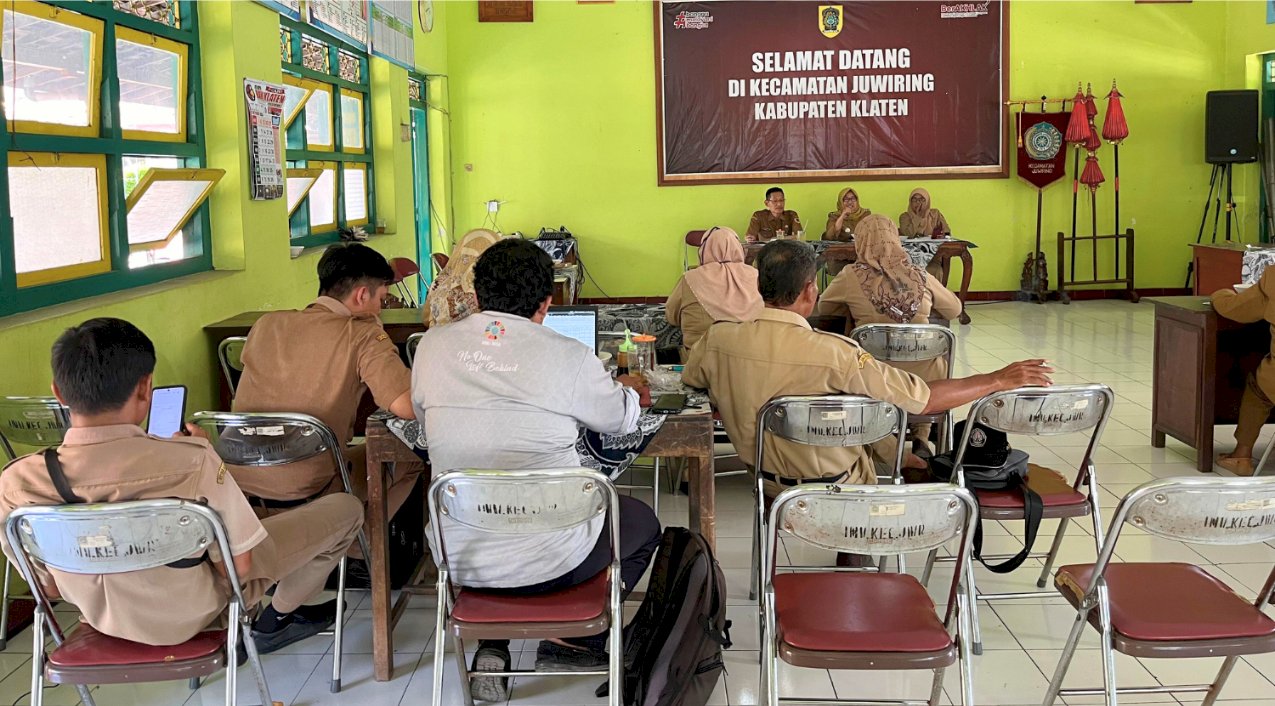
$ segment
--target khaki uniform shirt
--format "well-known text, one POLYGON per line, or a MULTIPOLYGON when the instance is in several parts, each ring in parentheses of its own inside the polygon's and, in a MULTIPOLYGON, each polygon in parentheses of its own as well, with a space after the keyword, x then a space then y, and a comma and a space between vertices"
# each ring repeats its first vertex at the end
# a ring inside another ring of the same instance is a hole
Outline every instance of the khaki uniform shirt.
POLYGON ((668 322, 681 328, 683 341, 682 348, 684 360, 687 353, 700 339, 715 321, 698 300, 693 290, 682 277, 677 284, 666 302, 666 318, 668 322))
MULTIPOLYGON (((291 412, 312 415, 328 425, 344 445, 351 440, 357 411, 365 391, 370 389, 377 405, 385 409, 411 387, 410 371, 377 317, 353 315, 339 300, 321 296, 304 310, 271 312, 261 317, 251 330, 242 354, 244 370, 236 392, 233 408, 235 412, 291 412)), ((330 484, 337 471, 327 454, 286 466, 271 468, 231 467, 236 480, 248 495, 277 500, 305 499, 317 494, 330 484)))
POLYGON ((768 209, 753 212, 747 232, 747 239, 751 242, 764 242, 774 239, 780 230, 788 238, 794 238, 803 228, 797 213, 791 210, 783 211, 780 217, 775 217, 768 209))
MULTIPOLYGON (((816 310, 817 314, 833 316, 848 316, 847 333, 854 327, 866 324, 883 323, 896 323, 893 319, 877 311, 862 288, 859 278, 855 275, 852 267, 847 267, 832 280, 821 296, 816 310)), ((949 320, 959 316, 963 307, 958 297, 926 272, 925 277, 926 288, 919 307, 911 323, 928 324, 932 311, 949 320)), ((888 364, 916 375, 927 381, 947 378, 946 360, 941 357, 927 361, 892 362, 888 364)))
MULTIPOLYGON (((692 351, 682 378, 691 387, 707 388, 726 426, 727 433, 743 460, 751 465, 755 460, 756 414, 772 397, 783 395, 860 394, 896 404, 911 414, 924 411, 931 391, 921 379, 881 363, 844 336, 812 330, 805 318, 786 310, 765 308, 753 322, 714 324, 692 351)), ((838 448, 808 446, 768 437, 763 469, 782 476, 798 478, 824 478, 847 474, 844 483, 874 483, 876 476, 868 449, 862 447, 838 448)))
POLYGON ((1217 314, 1231 320, 1243 323, 1254 323, 1264 320, 1271 323, 1272 337, 1272 350, 1260 363, 1255 374, 1258 385, 1269 398, 1275 398, 1275 267, 1268 267, 1258 281, 1241 293, 1236 293, 1230 288, 1217 291, 1210 296, 1213 307, 1217 314))
MULTIPOLYGON (((149 436, 135 425, 69 428, 57 454, 73 493, 89 502, 119 502, 135 500, 174 498, 203 502, 218 513, 225 525, 232 553, 238 555, 247 552, 267 538, 267 532, 207 441, 199 438, 165 439, 149 436)), ((159 567, 143 571, 108 575, 85 575, 46 570, 59 594, 80 609, 86 621, 100 632, 123 639, 155 645, 180 644, 219 621, 231 595, 229 585, 209 562, 190 568, 159 567)), ((60 505, 64 502, 53 485, 42 454, 32 454, 16 460, 0 473, 0 519, 6 519, 14 509, 27 506, 60 505)), ((15 554, 5 540, 2 548, 11 562, 15 554)))

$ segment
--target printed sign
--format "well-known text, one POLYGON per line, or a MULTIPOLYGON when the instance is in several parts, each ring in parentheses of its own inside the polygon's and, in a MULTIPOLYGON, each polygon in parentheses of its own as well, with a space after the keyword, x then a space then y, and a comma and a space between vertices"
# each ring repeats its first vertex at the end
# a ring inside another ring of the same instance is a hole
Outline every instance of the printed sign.
POLYGON ((245 78, 244 84, 249 128, 250 190, 251 198, 255 200, 265 200, 281 198, 285 192, 281 143, 281 129, 285 90, 283 86, 245 78))

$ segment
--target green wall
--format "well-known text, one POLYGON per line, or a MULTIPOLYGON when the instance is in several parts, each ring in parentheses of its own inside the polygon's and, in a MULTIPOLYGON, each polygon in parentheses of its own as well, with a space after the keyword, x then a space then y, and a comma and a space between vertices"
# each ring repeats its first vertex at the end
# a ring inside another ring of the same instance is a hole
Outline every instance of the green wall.
MULTIPOLYGON (((245 77, 280 82, 277 14, 251 2, 207 2, 199 5, 209 166, 228 170, 210 198, 216 271, 1 319, 0 337, 0 394, 47 394, 49 387, 49 351, 52 342, 63 329, 97 315, 130 319, 151 336, 158 348, 157 384, 185 384, 191 389, 190 410, 212 408, 219 373, 201 327, 245 311, 303 306, 316 295, 318 248, 290 260, 285 201, 251 201, 245 180, 247 132, 242 84, 245 77)), ((410 153, 398 140, 398 125, 406 122, 406 71, 373 58, 374 103, 373 116, 378 218, 398 226, 398 234, 372 237, 369 244, 388 255, 415 255, 410 153), (403 95, 388 95, 386 87, 403 95)))
MULTIPOLYGON (((609 296, 663 296, 671 289, 681 271, 681 240, 686 231, 722 223, 743 231, 753 210, 761 207, 764 185, 657 187, 651 2, 610 3, 536 2, 534 23, 478 23, 474 2, 447 3, 448 57, 451 79, 454 204, 458 232, 481 225, 487 199, 508 201, 499 214, 501 230, 534 233, 540 226, 566 224, 576 233, 591 273, 609 296)), ((1221 87, 1229 11, 1225 3, 1137 4, 1129 2, 1013 2, 1011 11, 1010 97, 1072 96, 1078 80, 1093 81, 1095 92, 1104 96, 1113 77, 1119 80, 1132 135, 1121 151, 1122 215, 1126 228, 1134 218, 1139 236, 1137 282, 1140 287, 1181 287, 1210 171, 1202 161, 1204 91, 1221 87)), ((958 234, 978 243, 973 290, 1014 290, 1035 236, 1035 190, 1016 179, 855 182, 865 206, 897 218, 913 185, 928 188, 958 234)), ((789 206, 800 211, 810 231, 821 227, 842 183, 785 185, 789 206)), ((1056 184, 1045 192, 1046 249, 1053 273, 1054 232, 1070 229, 1070 185, 1056 184)), ((1099 151, 1108 182, 1099 191, 1099 231, 1112 231, 1111 147, 1099 151)), ((1088 205, 1081 205, 1082 234, 1089 233, 1088 205)), ((591 284, 584 296, 600 296, 591 284)))
MULTIPOLYGON (((1275 25, 1266 24, 1266 3, 1250 1, 1228 2, 1227 14, 1224 70, 1225 84, 1219 88, 1236 89, 1261 89, 1261 54, 1275 51, 1275 25)), ((1236 165, 1233 175, 1239 230, 1245 242, 1257 242, 1259 235, 1259 170, 1257 165, 1236 165)), ((1211 236, 1211 230, 1204 236, 1207 241, 1211 236)))

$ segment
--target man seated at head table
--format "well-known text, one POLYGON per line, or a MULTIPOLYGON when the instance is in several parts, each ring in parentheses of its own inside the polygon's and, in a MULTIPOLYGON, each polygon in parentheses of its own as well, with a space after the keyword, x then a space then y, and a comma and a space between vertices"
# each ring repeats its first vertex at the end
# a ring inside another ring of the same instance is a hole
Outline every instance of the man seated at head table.
POLYGON ((748 321, 763 307, 757 288, 757 272, 755 268, 744 263, 744 251, 736 232, 730 228, 714 226, 706 232, 699 249, 699 267, 685 272, 666 302, 666 319, 672 324, 681 328, 683 341, 682 359, 715 321, 748 321))
MULTIPOLYGON (((417 416, 426 431, 433 469, 440 473, 456 469, 519 470, 581 467, 575 444, 581 426, 603 433, 635 432, 644 399, 649 403, 649 393, 640 380, 625 375, 613 380, 591 348, 542 325, 552 300, 553 262, 545 252, 529 241, 513 239, 494 244, 477 260, 473 284, 481 310, 460 321, 428 331, 421 340, 413 367, 413 398, 417 416)), ((611 546, 600 517, 578 527, 545 535, 495 535, 448 523, 444 530, 449 570, 457 584, 521 595, 559 591, 588 581, 609 566, 611 546)), ((620 558, 624 597, 634 589, 647 567, 662 535, 654 511, 634 497, 619 497, 620 558)), ((537 650, 536 670, 551 671, 605 668, 606 632, 591 637, 541 642, 537 650)), ((508 671, 511 659, 508 640, 481 640, 474 659, 475 670, 508 671)), ((470 681, 472 697, 490 702, 508 699, 507 677, 478 677, 470 681)))
MULTIPOLYGON (((331 428, 343 445, 352 439, 360 402, 369 388, 377 405, 402 418, 412 419, 410 372, 378 318, 394 272, 381 253, 357 242, 330 246, 318 262, 319 297, 302 310, 275 311, 262 316, 251 329, 242 353, 243 372, 236 389, 233 411, 248 413, 300 413, 314 416, 331 428)), ((262 468, 231 466, 231 472, 260 515, 268 515, 344 489, 342 480, 328 455, 324 454, 282 467, 262 468)), ((347 448, 351 484, 356 495, 366 500, 365 447, 359 445, 347 448)), ((404 503, 420 473, 416 471, 396 475, 386 494, 390 517, 404 503)))
POLYGON ((803 229, 799 216, 795 211, 785 209, 786 201, 783 190, 777 187, 766 190, 764 208, 753 213, 745 236, 748 243, 766 242, 776 238, 796 238, 803 229))
POLYGON ((935 238, 951 235, 951 229, 943 214, 937 209, 931 207, 931 199, 927 189, 917 188, 910 193, 908 209, 899 216, 899 231, 903 238, 935 238))
MULTIPOLYGON (((186 434, 167 439, 147 435, 139 425, 148 417, 156 356, 152 341, 131 323, 118 319, 98 318, 66 330, 52 346, 53 394, 70 409, 70 425, 60 446, 17 459, 0 473, 0 523, 18 507, 176 498, 205 504, 222 519, 248 608, 256 606, 271 586, 276 586, 271 605, 257 618, 252 633, 260 652, 271 652, 330 628, 335 618, 335 601, 311 607, 302 605, 323 590, 326 579, 362 527, 362 505, 345 493, 327 496, 307 505, 260 521, 199 428, 188 424, 186 434)), ((98 631, 114 637, 150 645, 179 645, 204 630, 222 628, 232 589, 226 581, 225 557, 213 552, 197 560, 183 560, 143 571, 104 575, 67 573, 37 565, 35 569, 50 597, 65 599, 82 611, 84 621, 98 631)), ((2 537, 3 550, 11 563, 15 552, 2 537)))
MULTIPOLYGON (((901 245, 897 227, 885 216, 871 215, 861 221, 855 232, 857 262, 845 268, 831 281, 821 296, 815 312, 820 315, 847 316, 849 327, 876 323, 927 324, 932 311, 947 319, 957 318, 963 309, 958 297, 912 261, 901 245)), ((886 363, 915 375, 927 382, 947 378, 946 359, 938 358, 927 361, 886 363)), ((927 446, 931 423, 912 426, 914 451, 923 447, 928 456, 933 451, 927 446)), ((895 442, 886 438, 878 448, 884 458, 893 458, 895 442)), ((905 467, 923 468, 926 464, 922 459, 910 454, 905 461, 905 467)))
MULTIPOLYGON (((1246 388, 1242 396, 1235 435, 1236 445, 1232 453, 1219 455, 1217 464, 1239 476, 1252 476, 1254 472, 1254 446, 1272 410, 1275 393, 1275 337, 1273 337, 1271 351, 1259 364, 1256 370, 1247 377, 1246 388)), ((1275 336, 1275 268, 1268 267, 1257 282, 1238 294, 1230 288, 1214 292, 1210 298, 1217 315, 1242 323, 1254 323, 1264 320, 1270 323, 1273 336, 1275 336)))
MULTIPOLYGON (((813 330, 807 320, 818 301, 815 252, 809 244, 795 241, 775 241, 762 248, 755 261, 759 274, 758 286, 766 308, 750 323, 716 322, 692 350, 681 379, 689 386, 706 389, 721 415, 730 440, 745 462, 755 458, 756 414, 767 401, 781 395, 859 394, 896 404, 910 414, 930 414, 960 406, 991 393, 1029 385, 1049 385, 1051 369, 1040 359, 1017 362, 993 373, 926 382, 916 375, 882 364, 845 336, 813 330)), ((876 483, 876 472, 867 448, 817 447, 776 439, 767 442, 761 472, 769 499, 788 487, 806 483, 876 483)))

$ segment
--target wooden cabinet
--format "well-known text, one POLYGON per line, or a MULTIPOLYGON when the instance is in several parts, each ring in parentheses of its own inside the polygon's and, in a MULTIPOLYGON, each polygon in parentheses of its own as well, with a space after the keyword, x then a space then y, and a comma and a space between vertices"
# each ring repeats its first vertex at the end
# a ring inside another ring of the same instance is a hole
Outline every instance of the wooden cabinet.
POLYGON ((1222 243, 1193 245, 1193 295, 1206 296, 1217 291, 1241 282, 1242 261, 1246 246, 1242 244, 1228 241, 1222 243))

